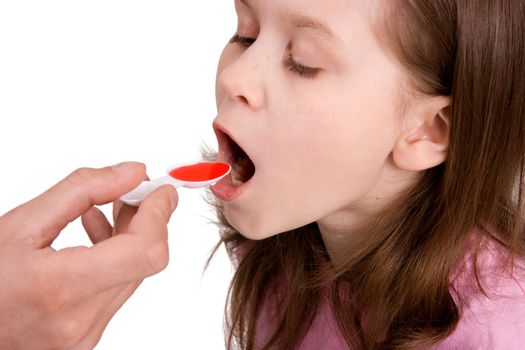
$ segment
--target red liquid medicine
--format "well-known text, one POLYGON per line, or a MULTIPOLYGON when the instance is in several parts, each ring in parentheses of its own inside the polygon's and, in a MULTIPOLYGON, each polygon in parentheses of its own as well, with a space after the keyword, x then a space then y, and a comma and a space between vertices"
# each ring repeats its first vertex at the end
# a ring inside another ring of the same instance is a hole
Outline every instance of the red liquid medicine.
POLYGON ((224 175, 230 170, 230 166, 225 163, 221 163, 203 162, 192 165, 179 167, 172 170, 169 173, 170 176, 178 180, 184 181, 193 182, 209 181, 215 179, 224 175))

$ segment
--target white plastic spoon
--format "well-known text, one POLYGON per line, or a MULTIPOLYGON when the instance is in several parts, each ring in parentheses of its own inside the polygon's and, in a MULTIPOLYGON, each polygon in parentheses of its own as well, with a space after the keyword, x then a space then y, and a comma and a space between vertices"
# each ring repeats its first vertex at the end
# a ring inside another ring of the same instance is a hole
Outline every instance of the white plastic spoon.
POLYGON ((129 205, 137 206, 152 192, 159 187, 168 184, 172 185, 175 187, 200 188, 213 185, 231 172, 231 167, 229 164, 220 162, 197 162, 199 163, 184 164, 171 167, 167 170, 168 175, 151 181, 144 181, 134 189, 122 196, 120 200, 129 205))

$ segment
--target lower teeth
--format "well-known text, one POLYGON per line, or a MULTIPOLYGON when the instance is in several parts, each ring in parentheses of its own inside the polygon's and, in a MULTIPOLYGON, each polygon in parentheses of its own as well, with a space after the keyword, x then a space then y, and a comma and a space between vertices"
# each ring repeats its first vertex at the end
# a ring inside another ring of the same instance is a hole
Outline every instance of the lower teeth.
POLYGON ((235 175, 232 175, 232 184, 236 187, 240 186, 245 183, 241 181, 242 180, 237 179, 235 175))
POLYGON ((234 165, 232 168, 231 174, 232 184, 237 187, 243 184, 241 172, 242 171, 238 166, 234 165))
POLYGON ((236 158, 232 165, 232 166, 231 174, 232 184, 237 187, 243 184, 242 177, 243 170, 242 167, 242 162, 240 158, 236 158))
POLYGON ((248 177, 252 177, 247 173, 253 166, 250 159, 245 155, 247 154, 242 153, 235 158, 232 164, 232 168, 231 175, 232 183, 235 187, 239 187, 248 181, 248 177))

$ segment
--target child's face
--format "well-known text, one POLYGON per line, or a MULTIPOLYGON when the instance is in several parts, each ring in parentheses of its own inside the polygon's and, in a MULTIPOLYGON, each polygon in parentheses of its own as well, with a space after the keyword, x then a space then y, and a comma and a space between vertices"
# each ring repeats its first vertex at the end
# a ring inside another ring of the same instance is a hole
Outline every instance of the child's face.
MULTIPOLYGON (((406 180, 391 162, 391 152, 400 131, 401 104, 400 85, 405 75, 401 67, 378 42, 373 33, 373 22, 381 8, 381 1, 363 0, 247 0, 249 7, 241 0, 235 0, 238 19, 237 35, 257 39, 253 44, 229 43, 225 48, 218 67, 216 90, 218 115, 214 123, 216 134, 221 135, 219 128, 226 129, 250 157, 256 167, 255 175, 241 196, 225 204, 225 214, 232 225, 250 239, 262 239, 316 221, 348 224, 376 210, 379 202, 399 190, 406 180), (318 69, 318 74, 302 77, 290 64, 290 56, 296 64, 318 69), (324 23, 325 28, 319 28, 315 22, 324 23)), ((225 148, 219 135, 219 152, 225 148)))

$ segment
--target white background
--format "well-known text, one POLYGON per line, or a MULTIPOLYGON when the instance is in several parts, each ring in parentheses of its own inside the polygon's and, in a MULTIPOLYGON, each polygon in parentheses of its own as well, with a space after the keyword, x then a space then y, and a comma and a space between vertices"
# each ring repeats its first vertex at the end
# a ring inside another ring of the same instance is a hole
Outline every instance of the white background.
MULTIPOLYGON (((237 28, 232 0, 171 1, 97 0, 84 1, 74 0, 0 0, 0 140, 2 177, 0 183, 0 214, 36 196, 79 167, 101 167, 128 160, 145 162, 150 178, 160 177, 171 164, 199 159, 199 147, 202 141, 216 149, 216 143, 211 124, 216 112, 214 96, 215 72, 221 49, 237 28)), ((220 250, 207 272, 202 274, 203 266, 218 237, 217 228, 207 221, 215 217, 202 198, 203 190, 179 189, 179 206, 170 223, 170 265, 162 273, 146 280, 110 323, 96 349, 224 349, 222 324, 224 301, 233 270, 224 250, 220 250)), ((78 219, 68 227, 54 244, 55 248, 90 244, 78 219)), ((111 206, 106 204, 101 210, 110 215, 111 206)))

